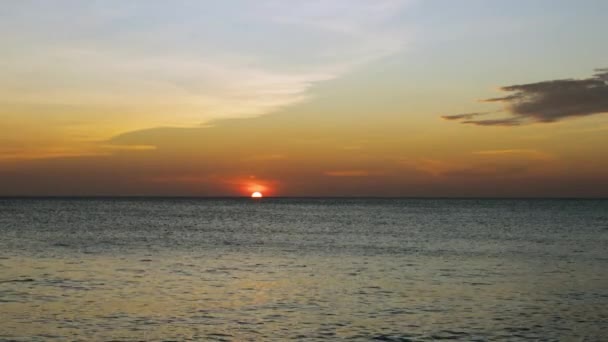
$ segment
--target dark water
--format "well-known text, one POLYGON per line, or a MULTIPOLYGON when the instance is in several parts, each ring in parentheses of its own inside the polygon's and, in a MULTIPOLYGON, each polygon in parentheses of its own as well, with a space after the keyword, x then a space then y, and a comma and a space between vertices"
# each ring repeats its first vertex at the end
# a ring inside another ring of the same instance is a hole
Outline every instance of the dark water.
POLYGON ((608 200, 497 200, 265 199, 258 201, 247 199, 84 199, 0 199, 0 340, 291 340, 380 340, 384 341, 481 340, 549 340, 608 341, 608 200))

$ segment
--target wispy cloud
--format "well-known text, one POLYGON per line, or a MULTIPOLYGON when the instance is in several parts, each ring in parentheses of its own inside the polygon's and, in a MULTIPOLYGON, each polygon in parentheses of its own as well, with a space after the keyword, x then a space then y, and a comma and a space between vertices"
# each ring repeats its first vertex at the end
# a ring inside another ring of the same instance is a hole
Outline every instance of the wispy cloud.
POLYGON ((102 145, 101 148, 106 149, 110 151, 153 151, 157 149, 157 146, 151 145, 125 145, 113 144, 109 144, 107 145, 102 145))
POLYGON ((333 177, 364 177, 369 176, 372 174, 370 171, 364 170, 336 170, 334 171, 327 171, 326 170, 325 175, 333 177))
POLYGON ((212 5, 202 2, 163 5, 146 1, 132 3, 114 2, 105 6, 59 1, 52 5, 39 7, 29 2, 9 4, 1 36, 18 35, 20 40, 6 39, 15 45, 4 47, 9 51, 0 66, 2 74, 0 102, 23 101, 38 103, 72 103, 94 106, 106 103, 119 104, 128 109, 172 108, 171 113, 153 114, 141 118, 141 125, 191 125, 215 119, 261 115, 306 99, 311 85, 341 76, 360 64, 398 51, 403 48, 407 38, 406 27, 389 20, 409 3, 403 0, 363 1, 319 1, 291 2, 264 0, 255 2, 239 1, 230 5, 212 5), (230 24, 213 18, 230 18, 230 24), (10 32, 18 24, 20 32, 10 32), (249 27, 246 31, 234 28, 249 27))
MULTIPOLYGON (((260 116, 306 100, 311 96, 310 90, 315 84, 340 77, 365 63, 402 50, 408 38, 408 27, 392 18, 407 8, 408 0, 354 1, 312 1, 290 2, 271 0, 251 1, 203 2, 109 1, 101 3, 59 1, 52 2, 16 2, 5 5, 0 16, 0 38, 3 42, 3 56, 0 62, 0 115, 8 114, 7 106, 17 104, 22 108, 18 120, 26 123, 39 120, 42 108, 65 106, 77 107, 78 118, 87 123, 78 127, 78 134, 88 140, 104 140, 119 132, 162 126, 195 126, 218 119, 260 116), (121 127, 106 127, 113 123, 121 127)), ((55 144, 60 148, 75 141, 65 142, 65 129, 59 128, 53 133, 53 125, 46 133, 54 138, 44 142, 47 146, 55 144)), ((41 117, 50 118, 57 114, 48 110, 41 117)))
POLYGON ((487 114, 483 113, 460 114, 443 116, 444 119, 457 120, 464 124, 471 124, 481 126, 516 126, 533 123, 546 123, 555 122, 570 118, 608 113, 608 69, 597 69, 595 74, 589 78, 579 79, 561 79, 501 87, 500 90, 509 93, 505 96, 487 99, 482 101, 488 103, 500 103, 504 105, 504 110, 511 115, 507 117, 484 119, 477 119, 477 116, 487 114))
POLYGON ((546 152, 535 149, 500 149, 496 150, 486 150, 474 151, 473 154, 483 156, 495 156, 500 157, 513 156, 519 158, 529 158, 537 160, 550 160, 555 159, 553 155, 546 152))
POLYGON ((470 120, 476 118, 476 117, 486 115, 490 113, 491 112, 474 112, 472 113, 467 113, 451 115, 445 115, 441 116, 442 119, 447 120, 470 120))
POLYGON ((474 120, 464 120, 460 123, 467 124, 471 124, 479 126, 518 126, 523 124, 522 119, 515 117, 517 118, 506 118, 496 119, 474 120))
POLYGON ((422 173, 441 178, 458 177, 476 177, 515 176, 531 172, 539 168, 545 167, 556 160, 556 156, 541 150, 524 148, 514 148, 510 149, 504 149, 482 150, 470 152, 474 156, 460 156, 459 158, 443 159, 426 158, 412 159, 404 159, 399 161, 401 165, 414 169, 422 173))
POLYGON ((248 157, 243 159, 243 161, 249 162, 250 161, 258 162, 263 161, 279 161, 287 159, 287 156, 282 154, 263 154, 261 155, 256 155, 248 157))

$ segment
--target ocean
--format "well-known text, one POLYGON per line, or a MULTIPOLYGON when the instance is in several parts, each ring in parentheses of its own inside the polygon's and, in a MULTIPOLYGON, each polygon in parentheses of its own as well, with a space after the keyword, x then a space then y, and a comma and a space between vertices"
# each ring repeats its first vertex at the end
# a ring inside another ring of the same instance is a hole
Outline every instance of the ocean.
POLYGON ((0 199, 0 341, 279 341, 286 340, 423 341, 446 340, 479 341, 608 341, 608 200, 478 199, 302 199, 74 198, 4 199, 0 199))

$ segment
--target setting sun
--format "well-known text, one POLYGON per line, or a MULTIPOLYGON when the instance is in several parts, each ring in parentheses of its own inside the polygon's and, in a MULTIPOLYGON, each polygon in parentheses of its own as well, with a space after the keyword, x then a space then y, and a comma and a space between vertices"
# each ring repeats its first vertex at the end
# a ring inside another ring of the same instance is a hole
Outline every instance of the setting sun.
POLYGON ((251 195, 252 198, 261 198, 263 197, 262 193, 255 191, 257 192, 253 192, 251 195))

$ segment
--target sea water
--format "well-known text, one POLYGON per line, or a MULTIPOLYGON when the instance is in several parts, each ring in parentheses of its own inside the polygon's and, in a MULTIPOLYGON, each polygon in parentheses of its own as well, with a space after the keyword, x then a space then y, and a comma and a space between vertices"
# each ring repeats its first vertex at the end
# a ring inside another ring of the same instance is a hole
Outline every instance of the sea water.
POLYGON ((108 341, 214 340, 239 341, 298 340, 382 340, 386 341, 479 340, 558 340, 595 341, 608 340, 608 200, 393 199, 172 199, 168 198, 38 199, 0 199, 0 340, 35 341, 39 340, 108 341))

